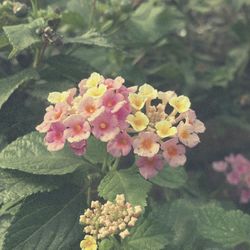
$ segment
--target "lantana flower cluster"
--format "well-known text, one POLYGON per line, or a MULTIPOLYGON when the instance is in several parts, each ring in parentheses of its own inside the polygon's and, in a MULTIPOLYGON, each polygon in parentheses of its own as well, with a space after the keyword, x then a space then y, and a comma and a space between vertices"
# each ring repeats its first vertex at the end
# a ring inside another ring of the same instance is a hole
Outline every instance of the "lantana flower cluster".
MULTIPOLYGON (((102 204, 98 201, 91 201, 91 208, 88 208, 83 215, 80 216, 80 223, 84 225, 84 231, 87 238, 91 237, 96 240, 100 240, 106 237, 117 234, 123 239, 130 234, 128 228, 133 227, 138 219, 142 212, 141 206, 133 206, 128 202, 126 202, 124 194, 120 194, 116 196, 115 202, 108 201, 104 204, 102 204)), ((84 243, 87 242, 83 240, 81 243, 81 248, 84 248, 84 243)))
POLYGON ((182 165, 186 162, 186 150, 185 146, 191 148, 197 145, 200 140, 198 134, 205 132, 205 127, 203 123, 197 119, 195 112, 190 108, 191 104, 189 98, 182 95, 178 97, 174 91, 161 92, 154 89, 150 84, 145 84, 139 87, 136 86, 127 88, 124 84, 125 80, 120 76, 113 79, 109 78, 105 79, 102 75, 93 72, 88 79, 83 79, 79 84, 77 89, 73 88, 63 92, 53 92, 49 94, 48 100, 51 104, 46 110, 43 122, 35 128, 40 132, 47 133, 44 140, 49 151, 56 151, 62 149, 67 141, 72 150, 78 155, 83 155, 87 147, 87 140, 91 134, 99 140, 107 143, 107 152, 116 157, 127 156, 131 150, 137 155, 136 163, 139 168, 141 174, 147 179, 156 175, 163 168, 165 160, 172 167, 176 167, 182 165))
POLYGON ((243 203, 248 203, 250 200, 250 161, 247 159, 241 154, 237 154, 237 155, 232 154, 228 156, 223 159, 225 160, 213 162, 212 166, 215 171, 220 172, 224 174, 228 183, 236 187, 240 195, 240 202, 243 203))

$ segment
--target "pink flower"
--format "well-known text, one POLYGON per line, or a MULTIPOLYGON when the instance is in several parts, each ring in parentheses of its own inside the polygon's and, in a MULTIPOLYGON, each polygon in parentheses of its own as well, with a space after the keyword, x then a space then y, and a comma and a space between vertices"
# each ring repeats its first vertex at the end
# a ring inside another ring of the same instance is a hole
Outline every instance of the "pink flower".
POLYGON ((81 114, 90 121, 94 120, 97 117, 104 111, 104 107, 101 107, 101 102, 99 101, 101 100, 95 99, 92 97, 86 96, 80 101, 78 109, 79 113, 81 114))
POLYGON ((183 145, 179 144, 178 143, 178 139, 176 138, 174 138, 162 143, 161 147, 163 151, 163 155, 165 159, 171 167, 176 167, 182 165, 184 165, 186 161, 185 151, 185 147, 183 145))
POLYGON ((146 157, 139 157, 136 162, 136 164, 139 168, 140 174, 146 179, 148 179, 154 177, 158 172, 159 171, 163 169, 164 163, 162 159, 161 155, 157 154, 150 158, 146 157))
POLYGON ((75 93, 76 95, 77 89, 76 88, 72 88, 68 90, 69 95, 68 96, 66 102, 70 105, 71 105, 74 99, 75 93))
POLYGON ((117 157, 124 156, 128 155, 131 150, 132 144, 132 138, 125 132, 121 132, 112 140, 108 142, 107 146, 107 150, 112 156, 117 157))
POLYGON ((152 157, 158 153, 160 146, 158 142, 159 142, 159 137, 153 132, 141 132, 133 141, 133 143, 134 153, 144 157, 152 157))
POLYGON ((83 79, 79 82, 78 86, 79 90, 81 96, 85 95, 84 94, 87 90, 86 83, 87 79, 83 79))
POLYGON ((200 141, 200 140, 197 134, 196 134, 192 125, 185 123, 182 120, 177 127, 177 131, 179 140, 185 145, 191 148, 197 145, 200 141))
POLYGON ((232 154, 227 157, 225 157, 225 161, 232 165, 232 168, 239 172, 240 173, 244 174, 245 173, 248 171, 250 171, 250 161, 247 159, 241 154, 234 155, 232 154))
POLYGON ((107 89, 116 89, 114 90, 120 89, 120 88, 125 81, 122 77, 119 76, 117 77, 113 80, 114 79, 107 78, 104 82, 104 83, 107 87, 107 89))
POLYGON ((123 130, 127 129, 129 125, 126 121, 127 116, 129 115, 131 111, 131 108, 129 104, 130 103, 126 103, 119 109, 120 110, 113 114, 116 116, 116 117, 118 121, 120 129, 123 130))
POLYGON ((44 133, 48 131, 50 127, 51 123, 53 123, 61 121, 66 117, 68 113, 69 107, 66 103, 58 103, 54 106, 50 105, 50 106, 46 108, 46 112, 47 111, 44 117, 44 121, 36 127, 36 131, 37 130, 42 133, 44 133))
POLYGON ((118 126, 118 122, 116 117, 110 113, 106 112, 104 112, 99 116, 95 119, 95 120, 91 122, 91 124, 93 127, 92 132, 94 136, 102 141, 106 142, 113 139, 118 134, 120 130, 118 126))
POLYGON ((223 172, 227 170, 228 166, 228 164, 224 161, 216 161, 218 162, 213 162, 212 165, 213 169, 218 172, 223 172))
POLYGON ((63 148, 65 143, 64 130, 65 128, 63 124, 59 122, 58 122, 51 124, 50 128, 46 135, 44 139, 46 146, 47 144, 47 149, 50 151, 57 151, 63 148))
POLYGON ((82 141, 70 143, 69 145, 72 150, 76 155, 81 156, 85 154, 87 146, 87 142, 86 140, 82 140, 82 141))
POLYGON ((88 122, 86 121, 82 115, 74 114, 65 119, 64 121, 64 125, 66 128, 64 132, 65 137, 70 143, 75 142, 79 142, 79 141, 87 139, 90 135, 90 126, 88 122))
POLYGON ((234 171, 231 172, 226 175, 227 180, 229 184, 235 185, 239 184, 240 180, 240 177, 238 173, 234 171))
POLYGON ((188 123, 193 126, 193 129, 195 133, 201 133, 205 132, 206 127, 205 129, 204 123, 197 119, 195 111, 190 109, 186 112, 188 123))
POLYGON ((250 190, 248 189, 242 189, 240 192, 240 202, 243 203, 248 203, 250 199, 250 190))
POLYGON ((105 107, 106 111, 111 111, 109 112, 114 113, 120 110, 126 102, 124 99, 123 95, 122 95, 111 90, 107 90, 103 97, 102 102, 103 106, 105 107))

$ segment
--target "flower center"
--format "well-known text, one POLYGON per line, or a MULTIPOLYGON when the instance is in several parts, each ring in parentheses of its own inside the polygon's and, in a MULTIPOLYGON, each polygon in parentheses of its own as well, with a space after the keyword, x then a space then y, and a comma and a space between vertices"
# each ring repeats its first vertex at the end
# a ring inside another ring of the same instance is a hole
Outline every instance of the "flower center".
POLYGON ((101 122, 99 126, 101 130, 102 129, 106 129, 108 127, 107 123, 103 122, 101 122))
POLYGON ((79 133, 82 129, 82 126, 79 124, 78 124, 74 126, 74 131, 75 133, 79 133))
POLYGON ((61 109, 60 111, 57 111, 54 116, 55 119, 61 118, 60 117, 62 113, 61 109))
POLYGON ((189 136, 189 134, 187 130, 183 130, 180 135, 183 139, 187 139, 189 136))
POLYGON ((122 145, 127 145, 128 143, 127 139, 123 138, 122 137, 119 141, 119 144, 122 145))
POLYGON ((142 143, 142 146, 143 148, 148 150, 151 149, 153 143, 151 139, 144 139, 142 143))
POLYGON ((86 111, 89 113, 91 113, 91 114, 95 112, 96 108, 92 105, 90 105, 86 107, 86 111))
POLYGON ((173 156, 177 155, 177 151, 176 147, 172 147, 174 146, 167 148, 167 153, 168 151, 169 156, 173 156))

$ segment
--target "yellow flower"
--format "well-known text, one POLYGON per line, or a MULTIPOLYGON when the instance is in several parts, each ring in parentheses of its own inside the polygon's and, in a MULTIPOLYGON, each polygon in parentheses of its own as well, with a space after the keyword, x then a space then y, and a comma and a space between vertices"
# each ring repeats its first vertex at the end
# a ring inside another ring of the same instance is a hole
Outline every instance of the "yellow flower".
POLYGON ((146 84, 144 84, 140 87, 139 88, 139 94, 140 94, 148 99, 155 99, 157 96, 157 90, 155 89, 150 85, 145 83, 146 84))
POLYGON ((69 92, 67 91, 63 91, 65 92, 53 92, 49 93, 47 100, 51 103, 54 104, 66 101, 69 95, 69 92))
POLYGON ((99 73, 93 72, 87 80, 86 83, 86 87, 89 88, 96 87, 100 82, 101 84, 102 79, 103 79, 101 75, 99 73))
POLYGON ((149 120, 147 116, 143 113, 141 111, 137 111, 135 114, 135 115, 130 114, 127 118, 127 122, 132 126, 134 130, 138 132, 144 130, 147 126, 149 124, 149 120))
POLYGON ((158 98, 161 99, 163 104, 167 104, 171 98, 176 97, 176 95, 174 91, 168 91, 164 92, 160 91, 158 93, 158 98))
POLYGON ((98 85, 100 86, 93 87, 88 89, 86 93, 86 96, 90 96, 94 98, 98 98, 102 96, 103 96, 106 91, 107 87, 103 84, 98 85))
POLYGON ((146 101, 146 98, 143 96, 139 94, 134 93, 130 93, 128 98, 131 106, 135 109, 137 110, 141 110, 143 107, 146 101))
POLYGON ((89 235, 86 235, 84 239, 84 241, 83 239, 80 243, 80 248, 84 250, 96 250, 97 248, 97 246, 95 238, 89 235))
POLYGON ((169 121, 165 120, 157 122, 155 126, 157 134, 162 138, 173 136, 177 133, 177 129, 176 127, 172 127, 172 125, 169 121))
POLYGON ((180 96, 171 98, 169 102, 170 105, 180 113, 182 113, 188 111, 191 105, 189 98, 183 95, 180 96))

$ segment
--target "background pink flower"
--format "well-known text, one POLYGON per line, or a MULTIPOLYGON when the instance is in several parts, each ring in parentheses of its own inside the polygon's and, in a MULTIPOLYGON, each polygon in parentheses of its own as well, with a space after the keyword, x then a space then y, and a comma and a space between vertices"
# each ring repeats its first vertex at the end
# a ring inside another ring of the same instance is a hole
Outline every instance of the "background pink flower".
POLYGON ((163 155, 165 159, 171 167, 176 167, 182 165, 184 165, 186 161, 185 151, 185 147, 183 145, 179 144, 178 143, 178 139, 176 138, 174 138, 162 143, 161 147, 163 151, 163 155))
POLYGON ((140 174, 146 179, 148 179, 154 177, 159 171, 163 169, 164 163, 162 158, 161 155, 158 154, 150 158, 146 157, 140 157, 136 160, 136 164, 139 168, 140 174))
POLYGON ((215 171, 219 172, 223 172, 227 170, 228 166, 227 162, 223 161, 216 161, 218 162, 213 162, 212 166, 215 171))
POLYGON ((108 142, 107 146, 107 150, 112 156, 117 157, 124 156, 128 155, 131 150, 132 144, 132 138, 125 132, 121 132, 112 140, 108 142))

